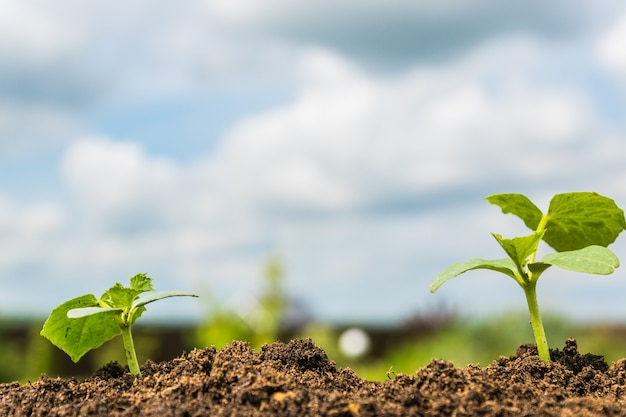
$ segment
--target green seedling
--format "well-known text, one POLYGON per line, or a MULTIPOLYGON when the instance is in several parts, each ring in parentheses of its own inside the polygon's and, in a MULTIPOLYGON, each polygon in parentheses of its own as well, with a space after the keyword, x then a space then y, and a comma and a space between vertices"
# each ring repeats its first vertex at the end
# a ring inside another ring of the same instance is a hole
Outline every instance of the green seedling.
POLYGON ((143 274, 138 274, 130 279, 130 287, 125 287, 118 282, 98 299, 92 294, 83 295, 65 302, 54 309, 44 324, 41 334, 69 355, 75 363, 87 352, 100 346, 117 335, 121 334, 129 369, 132 374, 138 376, 140 372, 131 331, 131 327, 146 309, 146 305, 155 301, 169 297, 184 296, 196 297, 196 295, 177 291, 171 291, 153 292, 152 279, 143 274))
POLYGON ((495 260, 473 259, 453 264, 441 272, 431 283, 429 291, 434 292, 448 280, 470 270, 485 269, 496 271, 513 278, 524 290, 530 315, 530 319, 540 358, 546 362, 550 360, 548 345, 538 306, 536 291, 537 280, 549 267, 553 266, 572 271, 603 275, 611 274, 619 265, 619 258, 607 248, 626 227, 624 212, 610 199, 593 192, 576 192, 555 195, 552 199, 547 213, 542 213, 528 198, 521 194, 498 194, 487 197, 487 201, 500 207, 503 213, 516 215, 533 231, 530 235, 508 239, 492 232, 493 236, 509 257, 495 260), (557 251, 536 261, 539 244, 542 240, 557 251))

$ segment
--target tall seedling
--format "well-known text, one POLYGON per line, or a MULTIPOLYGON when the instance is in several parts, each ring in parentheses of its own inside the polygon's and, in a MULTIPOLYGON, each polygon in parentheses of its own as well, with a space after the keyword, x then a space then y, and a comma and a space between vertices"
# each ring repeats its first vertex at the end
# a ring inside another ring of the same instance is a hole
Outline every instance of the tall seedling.
POLYGON ((538 279, 549 267, 553 266, 572 271, 604 275, 611 274, 619 265, 619 258, 607 248, 626 227, 624 212, 610 199, 593 192, 575 192, 555 195, 552 199, 547 213, 542 213, 528 198, 521 194, 498 194, 487 197, 487 201, 500 207, 505 214, 515 214, 533 231, 530 235, 507 239, 498 234, 491 233, 509 258, 493 260, 486 260, 476 258, 453 264, 441 272, 430 285, 430 291, 435 292, 443 283, 467 271, 478 269, 494 270, 510 277, 516 281, 524 291, 530 315, 530 319, 538 350, 539 356, 547 363, 550 359, 548 345, 537 302, 536 287, 538 279), (537 262, 536 257, 539 244, 543 240, 557 252, 547 255, 537 262))

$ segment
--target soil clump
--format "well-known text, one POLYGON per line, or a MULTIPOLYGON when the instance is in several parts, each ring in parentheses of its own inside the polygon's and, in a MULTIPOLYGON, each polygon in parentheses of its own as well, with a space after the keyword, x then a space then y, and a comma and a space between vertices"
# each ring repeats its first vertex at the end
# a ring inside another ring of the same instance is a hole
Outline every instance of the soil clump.
POLYGON ((552 363, 543 363, 533 345, 522 345, 513 357, 502 357, 485 367, 474 365, 459 368, 444 360, 434 360, 413 374, 391 374, 386 382, 370 382, 360 378, 349 369, 339 369, 311 339, 265 345, 258 353, 243 342, 234 342, 220 350, 212 348, 198 349, 167 362, 157 363, 149 361, 141 368, 142 376, 136 379, 115 362, 107 365, 85 380, 53 378, 43 375, 35 381, 22 385, 16 382, 0 385, 0 416, 141 416, 150 417, 187 416, 332 416, 339 417, 406 416, 625 416, 626 360, 620 360, 609 366, 601 356, 578 353, 575 340, 569 339, 563 350, 551 350, 552 363))

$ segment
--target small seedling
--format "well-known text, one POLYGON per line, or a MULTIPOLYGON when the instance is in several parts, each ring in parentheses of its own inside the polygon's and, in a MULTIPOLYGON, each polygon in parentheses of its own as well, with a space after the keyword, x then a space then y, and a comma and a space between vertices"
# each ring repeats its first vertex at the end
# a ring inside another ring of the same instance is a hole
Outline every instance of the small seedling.
POLYGON ((487 201, 500 207, 503 213, 517 215, 534 232, 527 236, 505 239, 500 235, 491 233, 509 257, 496 260, 473 259, 453 264, 441 272, 430 285, 430 291, 434 292, 445 282, 467 271, 478 269, 494 270, 513 278, 524 290, 530 315, 531 324, 537 345, 539 356, 547 363, 550 359, 548 345, 539 310, 536 293, 536 285, 540 275, 552 265, 566 270, 603 275, 611 274, 619 265, 619 258, 606 247, 615 241, 618 236, 626 227, 624 212, 610 199, 593 192, 576 192, 555 195, 552 199, 547 213, 542 213, 528 198, 521 194, 498 194, 487 197, 487 201), (547 255, 539 261, 535 260, 539 244, 542 240, 557 251, 547 255))
POLYGON ((152 279, 143 274, 138 274, 130 279, 130 287, 125 287, 118 282, 98 299, 92 294, 83 295, 65 302, 54 309, 44 324, 41 334, 69 355, 75 363, 87 352, 100 346, 107 341, 121 333, 126 356, 130 372, 134 375, 139 376, 140 372, 131 332, 131 327, 146 309, 145 305, 164 298, 179 296, 189 296, 196 297, 196 295, 177 291, 171 291, 153 292, 152 279))

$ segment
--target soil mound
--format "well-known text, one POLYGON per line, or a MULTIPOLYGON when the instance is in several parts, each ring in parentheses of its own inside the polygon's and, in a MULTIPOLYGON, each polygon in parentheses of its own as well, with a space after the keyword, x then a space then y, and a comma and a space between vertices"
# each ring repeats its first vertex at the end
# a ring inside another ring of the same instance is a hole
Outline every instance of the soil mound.
POLYGON ((608 366, 601 356, 578 353, 575 340, 567 340, 564 350, 551 350, 553 362, 547 364, 541 361, 533 345, 522 345, 514 357, 502 357, 484 368, 472 365, 460 368, 445 360, 435 360, 412 375, 399 374, 382 383, 362 380, 349 369, 338 369, 310 339, 265 345, 258 353, 242 342, 235 342, 218 351, 213 348, 195 350, 171 361, 159 363, 149 362, 142 367, 142 376, 135 379, 125 369, 114 363, 105 366, 88 379, 82 380, 53 378, 43 375, 36 381, 23 385, 18 383, 0 384, 0 416, 259 416, 509 416, 625 416, 626 359, 608 366))

